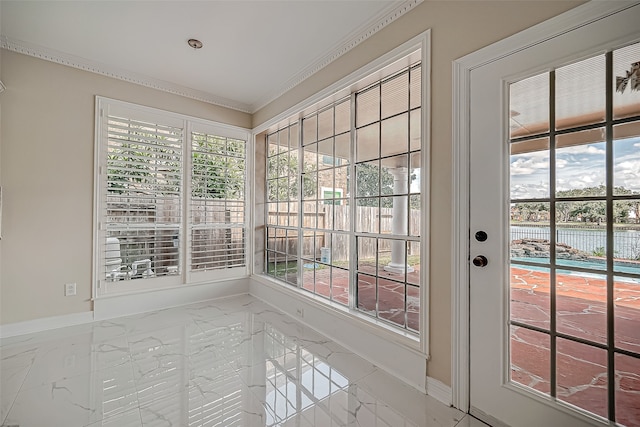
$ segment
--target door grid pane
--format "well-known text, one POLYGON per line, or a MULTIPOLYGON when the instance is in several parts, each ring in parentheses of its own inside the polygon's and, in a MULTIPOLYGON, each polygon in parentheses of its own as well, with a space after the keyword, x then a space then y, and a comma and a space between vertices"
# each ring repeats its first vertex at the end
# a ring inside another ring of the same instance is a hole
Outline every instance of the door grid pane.
POLYGON ((622 87, 621 80, 630 76, 629 71, 640 65, 640 43, 524 79, 510 85, 510 225, 511 242, 510 325, 510 381, 531 391, 622 425, 640 425, 640 202, 640 85, 622 87))

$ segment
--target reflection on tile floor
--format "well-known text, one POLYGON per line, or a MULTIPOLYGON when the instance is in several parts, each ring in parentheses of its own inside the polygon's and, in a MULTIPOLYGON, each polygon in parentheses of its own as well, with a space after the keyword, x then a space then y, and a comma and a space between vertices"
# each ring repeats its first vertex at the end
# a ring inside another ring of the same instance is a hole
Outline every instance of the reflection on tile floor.
POLYGON ((398 381, 373 365, 291 318, 250 296, 241 296, 84 325, 5 339, 0 348, 1 425, 38 426, 118 426, 323 426, 474 426, 476 422, 457 410, 446 406, 398 381))

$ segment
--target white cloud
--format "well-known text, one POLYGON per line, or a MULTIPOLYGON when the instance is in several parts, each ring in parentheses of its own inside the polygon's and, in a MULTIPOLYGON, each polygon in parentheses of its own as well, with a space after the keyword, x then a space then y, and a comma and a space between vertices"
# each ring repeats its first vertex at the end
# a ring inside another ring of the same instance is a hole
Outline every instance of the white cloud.
POLYGON ((529 175, 542 170, 548 170, 549 166, 549 160, 547 155, 543 156, 529 156, 520 155, 516 156, 512 156, 511 169, 511 175, 529 175))
POLYGON ((640 191, 640 158, 635 160, 630 160, 618 163, 615 165, 614 174, 614 186, 621 186, 628 189, 636 191, 640 191))
POLYGON ((615 170, 623 172, 630 171, 640 172, 640 159, 636 159, 638 160, 629 160, 621 162, 616 164, 615 170))
MULTIPOLYGON (((597 144, 576 146, 559 149, 556 160, 556 191, 563 191, 604 185, 606 180, 604 155, 606 152, 601 142, 597 144)), ((511 156, 511 198, 532 198, 548 196, 549 188, 549 170, 550 164, 548 151, 542 151, 520 154, 511 156)), ((622 144, 618 143, 615 148, 617 154, 615 158, 614 185, 621 186, 634 191, 640 191, 640 150, 640 141, 634 139, 622 144)))
POLYGON ((549 187, 547 183, 541 183, 537 184, 529 183, 520 184, 512 182, 511 191, 511 199, 538 198, 543 198, 549 196, 549 187))
POLYGON ((558 152, 564 154, 581 154, 600 155, 604 155, 606 151, 602 148, 597 147, 594 145, 578 145, 576 146, 566 147, 558 149, 558 152))

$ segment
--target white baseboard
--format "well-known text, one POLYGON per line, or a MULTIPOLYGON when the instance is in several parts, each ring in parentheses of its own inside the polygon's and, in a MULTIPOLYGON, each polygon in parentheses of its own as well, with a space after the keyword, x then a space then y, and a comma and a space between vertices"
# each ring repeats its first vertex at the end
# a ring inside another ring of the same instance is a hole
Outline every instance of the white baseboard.
POLYGON ((26 321, 13 323, 0 326, 0 338, 2 339, 20 335, 66 327, 93 322, 93 312, 82 312, 65 315, 48 317, 26 321))
POLYGON ((106 296, 94 300, 94 320, 103 320, 185 305, 203 301, 249 293, 249 278, 242 278, 201 284, 149 291, 133 294, 126 294, 115 296, 106 296))
POLYGON ((254 275, 250 288, 250 294, 262 300, 330 338, 337 343, 367 360, 402 381, 423 393, 426 393, 426 355, 418 350, 418 345, 394 331, 389 331, 370 325, 366 321, 359 319, 347 312, 330 307, 323 302, 317 302, 279 284, 272 283, 267 279, 254 275), (296 314, 299 309, 303 311, 304 318, 296 314))
POLYGON ((452 406, 452 388, 448 386, 440 381, 431 377, 427 377, 426 382, 426 390, 427 394, 448 406, 452 406))
POLYGON ((249 293, 249 278, 231 280, 172 288, 134 294, 106 297, 94 300, 94 311, 49 317, 3 325, 0 325, 0 339, 81 324, 162 309, 180 306, 213 299, 249 293))

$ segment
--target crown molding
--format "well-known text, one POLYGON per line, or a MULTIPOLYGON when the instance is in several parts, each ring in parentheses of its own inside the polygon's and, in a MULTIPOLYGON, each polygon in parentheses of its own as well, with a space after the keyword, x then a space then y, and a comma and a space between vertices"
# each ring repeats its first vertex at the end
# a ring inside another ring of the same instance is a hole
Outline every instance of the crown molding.
POLYGON ((136 84, 165 92, 232 109, 247 113, 251 113, 249 105, 224 98, 215 96, 207 92, 197 90, 180 85, 125 70, 95 61, 89 60, 31 43, 0 35, 0 47, 7 50, 90 72, 136 84))
POLYGON ((423 2, 423 0, 397 0, 368 22, 355 30, 341 42, 337 43, 329 54, 323 55, 290 79, 279 89, 264 96, 257 102, 251 105, 216 96, 210 93, 190 88, 129 71, 96 61, 90 60, 24 41, 0 35, 0 47, 18 53, 27 55, 82 70, 125 81, 158 90, 247 113, 252 114, 284 94, 358 45, 423 2))
POLYGON ((266 96, 251 106, 251 112, 254 113, 278 98, 302 82, 369 38, 382 29, 410 11, 425 0, 397 0, 394 4, 384 10, 365 24, 353 32, 333 48, 329 54, 322 56, 288 81, 276 92, 266 96))

